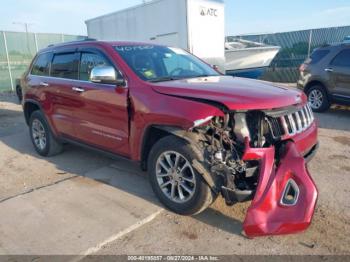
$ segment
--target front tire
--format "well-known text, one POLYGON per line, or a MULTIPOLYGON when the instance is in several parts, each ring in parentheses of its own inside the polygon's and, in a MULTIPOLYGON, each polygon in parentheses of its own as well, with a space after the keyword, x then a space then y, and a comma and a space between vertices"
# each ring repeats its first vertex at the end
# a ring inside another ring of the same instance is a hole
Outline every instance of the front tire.
POLYGON ((314 112, 324 112, 330 108, 330 104, 328 96, 326 91, 325 88, 319 85, 315 85, 308 89, 306 93, 308 98, 308 102, 310 106, 314 112))
POLYGON ((42 112, 40 111, 36 111, 32 113, 30 118, 29 123, 30 136, 35 149, 39 155, 44 156, 53 156, 62 152, 63 149, 62 144, 57 141, 53 135, 50 129, 42 112))
POLYGON ((183 140, 173 136, 167 136, 158 141, 153 147, 148 158, 149 177, 152 188, 155 193, 164 206, 176 213, 183 215, 192 215, 200 213, 204 210, 214 201, 215 197, 212 191, 199 173, 192 167, 192 161, 197 158, 191 145, 183 140))

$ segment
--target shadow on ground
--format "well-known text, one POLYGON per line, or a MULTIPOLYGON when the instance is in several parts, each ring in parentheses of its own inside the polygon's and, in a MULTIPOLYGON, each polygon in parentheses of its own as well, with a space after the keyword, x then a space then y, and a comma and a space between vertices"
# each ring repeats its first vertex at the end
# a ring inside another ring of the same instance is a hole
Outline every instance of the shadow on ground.
MULTIPOLYGON (((38 155, 35 151, 31 143, 27 126, 24 121, 22 112, 13 110, 3 109, 0 108, 0 121, 10 123, 7 125, 0 125, 0 154, 2 150, 1 143, 16 151, 22 156, 34 158, 34 161, 46 161, 54 165, 57 170, 56 174, 57 178, 53 183, 58 183, 67 179, 74 179, 75 176, 86 177, 119 189, 123 191, 162 207, 155 196, 148 182, 147 174, 141 170, 137 163, 120 158, 111 158, 102 154, 73 145, 65 145, 63 153, 57 156, 45 158, 38 155), (99 172, 94 172, 97 168, 99 172), (64 175, 71 174, 67 177, 64 175)), ((210 208, 200 214, 193 217, 204 223, 221 229, 230 233, 240 235, 242 228, 241 220, 226 215, 212 208, 210 208)), ((27 192, 22 191, 8 196, 2 199, 0 198, 0 203, 27 192)), ((30 188, 27 193, 36 188, 30 188)), ((42 185, 39 188, 46 186, 42 185)))
POLYGON ((20 104, 18 97, 13 93, 11 92, 0 92, 0 102, 7 102, 15 104, 20 104))
POLYGON ((343 107, 335 106, 326 112, 322 113, 315 113, 315 117, 319 120, 319 124, 320 128, 331 129, 335 130, 350 131, 350 107, 343 107))

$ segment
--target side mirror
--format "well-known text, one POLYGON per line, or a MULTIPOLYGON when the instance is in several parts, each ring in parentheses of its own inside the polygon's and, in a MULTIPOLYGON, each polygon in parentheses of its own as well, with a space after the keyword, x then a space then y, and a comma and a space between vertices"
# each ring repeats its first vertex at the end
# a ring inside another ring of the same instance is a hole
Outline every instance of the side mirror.
POLYGON ((98 66, 93 68, 90 74, 90 81, 96 83, 109 84, 124 85, 125 83, 124 79, 118 79, 116 70, 111 66, 98 66))

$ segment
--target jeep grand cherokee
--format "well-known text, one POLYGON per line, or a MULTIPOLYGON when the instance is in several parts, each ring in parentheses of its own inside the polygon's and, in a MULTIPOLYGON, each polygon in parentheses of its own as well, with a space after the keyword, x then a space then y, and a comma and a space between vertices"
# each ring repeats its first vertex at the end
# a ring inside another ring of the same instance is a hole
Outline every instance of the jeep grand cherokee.
POLYGON ((270 83, 221 75, 201 60, 181 49, 151 44, 120 42, 82 41, 50 46, 37 54, 24 78, 24 94, 23 105, 25 117, 35 149, 41 156, 52 156, 62 151, 63 143, 72 142, 139 162, 142 168, 148 171, 150 182, 155 193, 166 207, 179 214, 190 215, 204 211, 220 193, 229 205, 244 201, 252 200, 243 225, 245 233, 249 237, 297 232, 307 228, 311 221, 317 197, 317 190, 305 164, 314 153, 317 146, 317 127, 305 95, 300 91, 277 86, 270 83))

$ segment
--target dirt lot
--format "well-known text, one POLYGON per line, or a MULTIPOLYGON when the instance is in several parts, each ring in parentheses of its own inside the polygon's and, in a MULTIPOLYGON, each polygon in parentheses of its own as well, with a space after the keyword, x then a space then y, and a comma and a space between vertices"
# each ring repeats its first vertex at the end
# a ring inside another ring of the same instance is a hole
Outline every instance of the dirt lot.
MULTIPOLYGON (((308 166, 319 189, 319 198, 317 208, 312 225, 306 232, 294 235, 248 239, 241 235, 242 223, 248 203, 227 207, 220 197, 209 210, 194 217, 182 217, 164 210, 146 221, 112 236, 102 240, 90 234, 87 246, 92 247, 81 254, 229 254, 350 254, 350 128, 350 112, 349 108, 332 108, 327 114, 316 114, 321 126, 319 133, 320 147, 318 154, 308 166)), ((38 156, 31 145, 20 107, 15 98, 8 95, 0 95, 0 217, 9 213, 8 202, 26 196, 29 200, 32 194, 40 193, 43 199, 46 195, 45 191, 49 187, 53 190, 67 181, 75 181, 72 190, 79 190, 88 183, 91 188, 101 185, 106 186, 113 191, 121 190, 129 196, 141 198, 155 206, 159 206, 156 200, 151 197, 152 193, 146 184, 139 185, 142 191, 135 191, 134 180, 147 181, 143 173, 138 171, 136 166, 124 161, 116 161, 86 150, 72 146, 67 146, 63 154, 46 160, 38 156), (122 181, 114 181, 90 175, 92 171, 111 166, 117 167, 137 175, 137 179, 130 179, 121 186, 122 181), (78 179, 86 176, 91 178, 78 179)), ((86 209, 81 213, 77 213, 78 217, 94 217, 89 222, 87 231, 99 230, 104 218, 108 219, 110 207, 101 205, 97 214, 91 209, 86 209)), ((50 201, 44 205, 40 205, 41 219, 50 225, 50 214, 58 211, 53 208, 49 209, 50 201)), ((11 254, 12 249, 8 248, 0 226, 0 254, 11 254)), ((35 253, 35 243, 22 248, 23 253, 35 253)), ((17 234, 24 233, 15 229, 11 239, 16 243, 17 234)), ((36 235, 30 235, 28 230, 27 235, 28 240, 35 239, 36 235)), ((65 245, 71 246, 73 241, 70 237, 65 245)), ((28 207, 14 206, 17 211, 28 207)), ((133 217, 138 218, 137 210, 133 210, 133 217)), ((84 229, 79 236, 84 238, 84 229)), ((46 250, 50 250, 49 246, 39 250, 46 250)), ((22 250, 19 243, 16 250, 22 250)), ((73 228, 66 232, 74 232, 73 228)), ((54 223, 51 230, 55 231, 54 223)), ((111 232, 114 227, 109 225, 111 232)), ((14 225, 9 221, 9 227, 14 225)), ((114 222, 118 224, 118 218, 114 222)))

